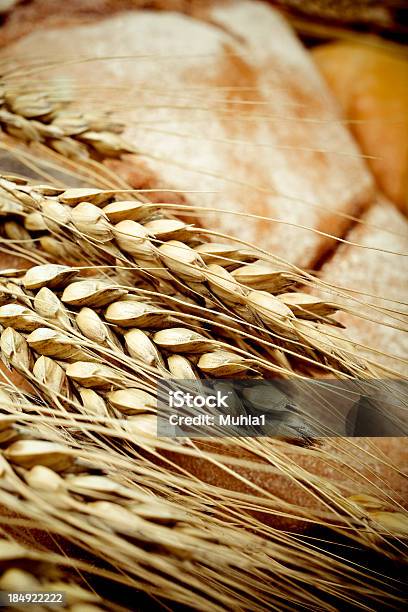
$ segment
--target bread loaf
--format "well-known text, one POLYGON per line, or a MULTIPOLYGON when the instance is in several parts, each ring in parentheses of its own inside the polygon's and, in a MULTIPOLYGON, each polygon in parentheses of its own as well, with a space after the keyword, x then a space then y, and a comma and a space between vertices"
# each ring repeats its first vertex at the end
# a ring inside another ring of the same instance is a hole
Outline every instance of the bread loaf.
POLYGON ((357 140, 363 152, 371 157, 368 161, 381 190, 407 214, 408 210, 408 63, 404 54, 392 49, 382 48, 380 42, 376 45, 359 44, 357 40, 353 43, 333 43, 316 47, 313 51, 313 56, 319 68, 339 101, 345 118, 349 120, 349 128, 357 140))
MULTIPOLYGON (((57 66, 39 72, 38 78, 45 81, 62 82, 68 93, 88 92, 87 105, 95 105, 113 111, 126 123, 125 136, 140 152, 132 161, 144 188, 156 186, 179 190, 183 200, 210 210, 201 213, 201 222, 213 230, 253 242, 301 266, 312 266, 333 243, 328 235, 341 236, 348 222, 346 215, 356 215, 373 199, 373 181, 349 133, 341 124, 337 107, 312 61, 284 20, 277 12, 260 2, 237 0, 213 5, 200 12, 200 20, 174 13, 127 12, 88 24, 35 31, 5 49, 3 55, 25 63, 30 56, 41 55, 57 59, 57 66), (249 219, 233 213, 256 215, 262 218, 249 219), (210 209, 231 211, 220 214, 210 209), (124 55, 128 60, 113 60, 124 55), (80 61, 91 56, 94 61, 80 61)), ((165 191, 157 196, 163 201, 169 201, 165 191)), ((115 163, 114 170, 120 173, 121 165, 115 163)), ((129 177, 129 164, 122 171, 129 177)))
MULTIPOLYGON (((406 255, 408 248, 408 224, 404 216, 382 196, 360 219, 361 223, 356 224, 346 235, 346 240, 350 243, 340 245, 331 259, 326 262, 320 273, 322 280, 333 283, 340 289, 331 292, 332 298, 351 309, 353 313, 342 312, 337 318, 346 326, 347 335, 360 344, 360 351, 373 361, 380 363, 396 376, 408 377, 408 339, 406 319, 408 312, 408 261, 406 255)), ((388 377, 384 371, 383 376, 388 377)))

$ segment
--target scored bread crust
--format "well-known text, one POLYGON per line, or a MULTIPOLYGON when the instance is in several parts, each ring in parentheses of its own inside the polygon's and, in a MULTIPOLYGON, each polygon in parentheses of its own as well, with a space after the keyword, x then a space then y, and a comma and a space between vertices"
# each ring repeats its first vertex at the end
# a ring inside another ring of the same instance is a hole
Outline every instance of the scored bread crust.
POLYGON ((91 22, 102 17, 106 17, 127 10, 144 9, 168 11, 176 11, 183 13, 199 15, 209 5, 215 2, 221 3, 229 0, 71 0, 66 3, 61 3, 61 0, 31 0, 27 2, 22 2, 18 0, 9 0, 10 4, 9 9, 2 12, 3 22, 0 31, 0 47, 4 46, 29 33, 39 27, 46 28, 63 27, 91 22))

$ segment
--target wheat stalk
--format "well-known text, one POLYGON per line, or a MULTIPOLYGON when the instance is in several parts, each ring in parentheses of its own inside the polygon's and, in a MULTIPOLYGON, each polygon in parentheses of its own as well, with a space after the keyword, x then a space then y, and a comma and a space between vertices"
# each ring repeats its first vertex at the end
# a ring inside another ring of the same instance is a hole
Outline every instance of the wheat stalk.
MULTIPOLYGON (((4 358, 25 376, 32 369, 33 376, 52 393, 61 394, 63 388, 70 398, 72 382, 91 389, 120 388, 108 393, 109 404, 118 410, 130 414, 147 411, 142 408, 148 400, 143 401, 138 390, 132 388, 144 379, 150 391, 154 393, 154 382, 162 377, 197 378, 197 374, 224 377, 254 374, 258 377, 267 377, 273 374, 295 375, 294 371, 268 361, 262 346, 257 349, 238 341, 240 329, 236 324, 225 335, 225 322, 221 329, 213 324, 214 335, 206 329, 211 319, 190 315, 191 305, 178 300, 169 307, 164 299, 160 304, 161 293, 148 291, 148 299, 137 291, 114 284, 103 277, 76 279, 79 270, 66 266, 47 264, 29 269, 23 277, 4 279, 0 310, 0 324, 6 328, 1 335, 1 345, 4 358), (108 360, 110 365, 100 365, 108 360), (33 361, 32 350, 37 357, 33 361)), ((277 354, 274 347, 271 357, 277 354)), ((151 408, 154 401, 150 395, 151 408)))
MULTIPOLYGON (((296 545, 296 537, 269 529, 267 540, 243 529, 240 521, 228 526, 222 519, 222 506, 210 522, 204 518, 209 510, 211 487, 197 487, 203 497, 186 495, 184 480, 171 478, 171 471, 151 467, 136 448, 147 450, 161 443, 140 428, 134 426, 129 430, 114 419, 84 413, 79 419, 53 402, 54 408, 32 404, 28 398, 14 397, 15 407, 11 409, 10 391, 2 390, 2 400, 8 407, 2 421, 2 432, 9 430, 2 466, 1 502, 16 513, 28 515, 33 525, 45 526, 54 534, 81 546, 115 568, 118 574, 106 568, 106 578, 201 609, 222 609, 242 605, 263 611, 265 603, 272 595, 280 609, 286 609, 284 598, 290 595, 292 602, 306 605, 309 600, 308 582, 339 596, 342 589, 337 583, 336 574, 346 575, 355 592, 343 600, 352 602, 357 595, 377 599, 381 593, 381 586, 332 556, 329 567, 315 546, 307 550, 296 545), (209 596, 205 576, 212 582, 216 599, 204 600, 209 596), (302 575, 301 567, 303 555, 307 555, 308 577, 302 575), (228 588, 230 571, 235 578, 234 593, 228 588), (274 567, 274 584, 269 583, 270 567, 274 567), (293 593, 293 584, 298 584, 298 591, 293 593), (288 562, 292 569, 288 575, 288 562)), ((405 517, 379 498, 368 495, 350 497, 347 509, 356 521, 364 514, 367 521, 367 535, 372 538, 374 525, 381 525, 385 533, 405 534, 407 527, 405 517)), ((82 560, 58 558, 58 564, 66 569, 71 565, 86 568, 82 560)), ((258 522, 245 513, 241 518, 254 528, 258 522)), ((29 559, 47 558, 46 553, 30 552, 29 559)), ((98 565, 92 565, 87 571, 98 574, 98 565)), ((256 502, 268 507, 268 500, 256 502)), ((317 595, 313 604, 320 605, 317 595)), ((28 554, 20 548, 19 555, 28 554)))
MULTIPOLYGON (((292 355, 306 364, 319 365, 341 376, 341 372, 370 377, 373 370, 357 356, 355 346, 335 327, 338 323, 330 316, 339 308, 334 304, 300 292, 282 293, 303 277, 293 272, 287 264, 279 264, 266 257, 259 259, 256 250, 238 248, 232 244, 210 243, 206 232, 179 219, 170 217, 159 205, 133 200, 120 200, 120 193, 114 190, 78 189, 63 190, 49 186, 19 185, 3 177, 0 182, 3 188, 22 209, 31 211, 25 216, 25 227, 10 221, 3 224, 8 238, 29 243, 31 239, 30 228, 35 231, 42 247, 54 254, 67 253, 64 244, 69 243, 71 257, 86 259, 90 264, 116 265, 116 270, 127 269, 124 279, 130 284, 137 281, 139 293, 151 291, 150 300, 159 294, 168 296, 167 306, 162 305, 162 309, 175 309, 181 314, 205 318, 208 322, 208 311, 214 318, 211 325, 229 323, 235 334, 246 328, 258 335, 261 353, 268 349, 262 368, 275 372, 291 371, 290 359, 292 355), (234 317, 230 316, 232 306, 234 317)), ((111 305, 107 313, 108 322, 125 326, 136 323, 143 313, 137 312, 141 305, 120 303, 111 305)), ((157 336, 159 342, 167 343, 162 334, 157 336)), ((149 317, 162 318, 163 312, 149 317)), ((70 304, 80 303, 74 297, 70 304)), ((77 288, 90 286, 82 283, 77 288)), ((88 305, 85 296, 82 305, 88 305)))
MULTIPOLYGON (((0 441, 2 448, 0 503, 11 513, 0 549, 2 564, 1 589, 17 584, 68 591, 68 610, 127 609, 136 592, 143 591, 155 598, 201 610, 334 609, 343 606, 377 609, 386 602, 397 608, 403 601, 398 586, 351 564, 312 539, 277 529, 298 524, 321 525, 386 558, 401 561, 408 529, 406 516, 396 493, 350 471, 347 490, 303 467, 303 458, 318 459, 339 471, 348 470, 353 445, 339 458, 328 448, 295 446, 286 440, 219 440, 217 445, 202 448, 193 441, 161 440, 156 437, 156 384, 160 378, 308 376, 316 370, 340 377, 372 377, 377 367, 358 355, 358 347, 345 338, 332 317, 338 306, 300 292, 297 287, 311 276, 254 248, 245 248, 237 241, 211 242, 208 232, 168 213, 166 208, 126 189, 75 189, 31 183, 20 177, 5 176, 0 180, 3 244, 35 264, 29 271, 3 270, 0 281, 1 348, 3 360, 31 385, 32 394, 1 385, 0 441), (310 507, 278 496, 253 480, 254 472, 276 480, 285 476, 287 485, 309 490, 314 503, 310 507), (208 471, 218 470, 248 488, 221 487, 198 478, 179 458, 204 460, 208 471), (12 541, 13 530, 46 530, 53 536, 46 549, 31 541, 27 547, 12 541), (131 594, 123 606, 110 595, 120 587, 131 594), (108 596, 94 596, 103 581, 108 596), (62 260, 72 262, 72 266, 48 263, 62 260)), ((65 156, 100 158, 134 150, 109 130, 118 128, 107 119, 69 114, 62 101, 43 94, 23 94, 10 84, 4 87, 0 122, 13 137, 42 142, 65 156)))
MULTIPOLYGON (((181 573, 180 559, 189 558, 200 564, 200 574, 220 575, 215 592, 224 594, 220 604, 205 604, 216 610, 235 606, 244 601, 253 609, 263 609, 263 598, 275 597, 284 602, 287 585, 287 567, 282 568, 281 584, 268 587, 266 566, 260 571, 258 553, 248 558, 247 547, 254 547, 269 559, 268 563, 287 560, 289 536, 287 542, 278 544, 283 535, 268 529, 268 540, 242 532, 246 522, 262 534, 266 527, 246 513, 252 506, 277 515, 297 516, 324 523, 332 520, 323 505, 316 510, 294 508, 267 497, 243 496, 239 504, 248 510, 234 518, 237 525, 229 535, 221 527, 226 540, 211 537, 207 550, 208 526, 203 521, 212 487, 200 488, 204 503, 197 505, 196 494, 186 498, 186 484, 168 468, 159 470, 144 458, 145 454, 164 458, 168 449, 183 453, 192 451, 173 442, 165 444, 155 438, 155 382, 158 377, 195 375, 207 358, 206 374, 229 375, 242 368, 239 347, 229 339, 229 351, 225 354, 225 342, 187 327, 175 332, 167 322, 183 313, 140 298, 139 292, 102 277, 80 278, 78 268, 49 264, 34 267, 23 273, 9 271, 1 286, 0 322, 5 328, 1 335, 2 357, 29 381, 42 403, 33 405, 29 398, 3 397, 3 414, 9 415, 2 424, 6 478, 0 501, 15 513, 28 515, 38 525, 46 524, 52 532, 77 544, 79 525, 86 550, 131 576, 129 583, 152 594, 159 594, 151 585, 155 572, 159 571, 157 551, 164 546, 170 576, 162 582, 167 598, 205 610, 204 593, 192 595, 191 584, 197 581, 196 575, 181 573), (141 557, 146 558, 146 550, 130 543, 139 538, 158 548, 151 557, 150 579, 142 572, 141 557), (243 600, 238 587, 245 571, 259 576, 263 583, 252 587, 243 600), (226 565, 235 566, 235 596, 226 591, 226 565), (106 553, 106 526, 104 520, 115 533, 115 548, 106 553), (191 517, 180 519, 180 511, 190 509, 198 524, 191 517), (133 479, 138 475, 147 478, 147 485, 133 479), (173 586, 176 578, 190 588, 173 586), (207 367, 212 357, 219 369, 207 367), (175 500, 175 506, 169 505, 165 498, 175 500), (133 474, 125 492, 122 487, 133 474), (126 443, 124 452, 117 442, 126 443), (208 557, 215 561, 208 568, 208 557)), ((402 536, 407 532, 406 515, 368 487, 367 492, 335 497, 337 530, 342 523, 356 535, 364 522, 368 541, 387 533, 402 536)), ((316 562, 314 584, 326 583, 327 575, 319 577, 320 553, 316 552, 316 561, 308 561, 308 572, 316 562)), ((360 596, 364 590, 362 575, 349 576, 360 596)), ((255 354, 251 356, 251 366, 263 371, 265 362, 255 354)), ((308 602, 307 585, 303 585, 297 603, 308 602)), ((214 455, 215 462, 227 466, 233 459, 214 455)), ((370 584, 370 597, 380 598, 379 588, 370 584)), ((333 571, 349 572, 350 568, 341 562, 333 571)), ((298 571, 292 579, 301 583, 305 578, 298 571)), ((340 595, 339 587, 334 584, 332 596, 340 595)), ((319 480, 320 492, 329 484, 319 480)), ((252 469, 263 468, 251 460, 252 469)), ((296 549, 295 555, 304 554, 302 549, 296 549)))
POLYGON ((53 87, 47 92, 44 86, 39 92, 37 87, 30 91, 15 82, 3 78, 0 82, 0 125, 7 133, 21 141, 28 143, 33 142, 42 143, 69 159, 87 159, 91 157, 118 157, 125 153, 136 153, 135 149, 123 140, 119 135, 123 128, 121 124, 111 119, 108 113, 81 113, 69 108, 71 100, 67 99, 65 95, 59 95, 53 87))

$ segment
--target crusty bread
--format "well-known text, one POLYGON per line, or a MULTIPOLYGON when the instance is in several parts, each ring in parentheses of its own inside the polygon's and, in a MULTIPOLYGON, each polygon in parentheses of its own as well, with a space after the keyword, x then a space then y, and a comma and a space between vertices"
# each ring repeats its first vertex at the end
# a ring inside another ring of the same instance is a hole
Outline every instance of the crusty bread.
POLYGON ((349 337, 361 344, 360 351, 372 360, 378 362, 392 370, 408 376, 408 329, 407 325, 408 305, 408 259, 406 255, 408 251, 408 223, 405 217, 381 196, 360 221, 344 238, 350 242, 360 246, 345 244, 340 245, 332 257, 323 267, 320 273, 322 280, 346 289, 351 299, 335 296, 336 301, 349 306, 356 314, 341 312, 337 318, 346 325, 346 332, 349 337))
MULTIPOLYGON (((376 497, 386 495, 405 506, 408 501, 406 481, 406 477, 401 470, 408 462, 408 449, 401 438, 327 438, 319 440, 305 453, 301 453, 297 447, 288 445, 276 453, 286 462, 285 470, 279 467, 272 471, 228 465, 228 461, 222 460, 227 469, 216 464, 205 455, 194 457, 179 453, 169 453, 169 457, 182 469, 187 471, 204 482, 226 489, 248 495, 275 496, 275 504, 271 504, 271 513, 262 512, 258 514, 258 518, 277 527, 299 530, 308 525, 300 520, 290 518, 302 516, 302 510, 322 513, 325 509, 325 500, 318 495, 310 483, 319 481, 322 487, 334 487, 348 498, 363 493, 376 497), (287 512, 288 516, 279 516, 285 502, 292 506, 287 512)), ((267 466, 268 462, 259 455, 255 455, 230 445, 227 450, 215 441, 207 442, 199 441, 198 446, 201 450, 221 455, 226 454, 267 466)), ((270 460, 269 466, 274 465, 273 452, 269 454, 270 460)))
POLYGON ((144 9, 148 8, 157 10, 176 11, 188 13, 198 13, 209 4, 215 2, 222 2, 226 0, 70 0, 64 4, 59 0, 31 0, 27 2, 19 0, 1 0, 0 5, 0 12, 3 18, 3 22, 0 31, 0 46, 4 46, 25 35, 39 27, 51 28, 63 26, 82 24, 126 10, 144 9))
POLYGON ((350 129, 356 138, 363 152, 371 157, 368 161, 382 191, 407 214, 408 210, 408 64, 406 56, 399 54, 393 49, 381 48, 380 44, 371 46, 354 42, 332 43, 316 47, 312 53, 318 66, 340 103, 345 116, 350 122, 350 129))
POLYGON ((39 55, 63 61, 80 58, 126 56, 134 59, 62 64, 55 69, 39 73, 38 78, 52 79, 65 78, 85 96, 87 92, 106 108, 119 112, 126 125, 125 135, 140 151, 137 161, 154 183, 183 190, 211 192, 186 194, 186 200, 195 204, 270 217, 277 220, 276 224, 245 220, 230 214, 202 213, 202 222, 213 229, 254 242, 300 265, 309 266, 320 259, 331 241, 325 236, 295 226, 301 226, 340 236, 348 221, 336 213, 356 215, 372 198, 373 182, 348 132, 340 123, 337 107, 313 63, 281 16, 264 3, 237 0, 211 6, 199 15, 208 22, 174 13, 127 12, 90 24, 35 31, 5 49, 4 54, 24 62, 39 55))

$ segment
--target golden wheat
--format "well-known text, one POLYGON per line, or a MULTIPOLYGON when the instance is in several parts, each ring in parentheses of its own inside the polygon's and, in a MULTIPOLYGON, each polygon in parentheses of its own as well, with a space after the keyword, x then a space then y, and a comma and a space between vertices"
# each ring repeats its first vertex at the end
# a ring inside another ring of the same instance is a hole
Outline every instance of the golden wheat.
MULTIPOLYGON (((347 606, 374 609, 386 604, 397 609, 403 599, 398 582, 386 581, 352 559, 356 547, 391 563, 402 561, 408 527, 400 496, 373 475, 369 460, 376 451, 374 445, 365 450, 355 441, 337 455, 335 446, 293 444, 286 439, 222 439, 204 450, 192 440, 159 439, 156 435, 156 387, 158 379, 241 376, 302 378, 317 370, 339 377, 374 377, 377 365, 360 357, 357 345, 345 338, 332 316, 339 306, 304 294, 298 286, 314 279, 308 274, 240 241, 210 242, 211 234, 125 187, 71 189, 51 184, 39 185, 21 177, 3 176, 0 181, 3 244, 34 264, 27 270, 1 270, 0 300, 1 352, 7 367, 16 369, 29 385, 31 393, 4 383, 0 388, 1 502, 8 523, 0 543, 1 589, 65 590, 70 611, 128 610, 142 591, 149 595, 148 606, 157 600, 201 610, 336 609, 347 606), (179 457, 203 460, 208 472, 217 469, 245 488, 225 487, 204 480, 178 462, 179 457), (283 479, 279 490, 307 490, 313 505, 278 494, 261 483, 283 479), (286 531, 294 523, 326 528, 323 539, 286 531), (304 460, 317 461, 330 467, 329 474, 316 474, 304 460), (339 536, 344 550, 340 554, 323 540, 339 536), (349 484, 338 484, 331 475, 346 472, 349 484), (355 450, 364 477, 355 473, 355 450)), ((13 137, 43 142, 64 156, 96 158, 132 150, 115 134, 106 133, 115 124, 69 114, 60 100, 54 103, 45 94, 32 96, 4 88, 0 122, 13 137)), ((377 460, 394 474, 398 469, 379 456, 377 460)))

